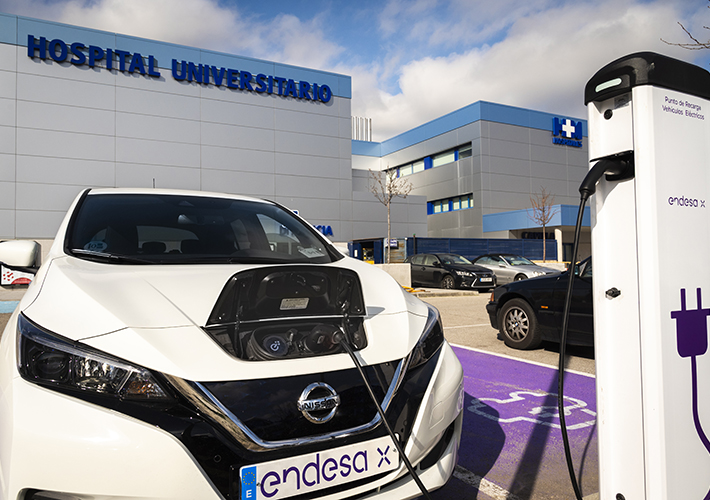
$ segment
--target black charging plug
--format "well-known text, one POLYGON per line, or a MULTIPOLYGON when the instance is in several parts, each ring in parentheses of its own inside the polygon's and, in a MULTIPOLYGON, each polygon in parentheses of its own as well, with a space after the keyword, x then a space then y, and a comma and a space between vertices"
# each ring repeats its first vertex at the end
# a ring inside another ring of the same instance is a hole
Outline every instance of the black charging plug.
POLYGON ((595 192, 597 183, 604 174, 609 181, 618 181, 634 177, 634 164, 632 151, 627 151, 598 159, 597 163, 590 169, 580 185, 579 190, 583 200, 587 199, 595 192))

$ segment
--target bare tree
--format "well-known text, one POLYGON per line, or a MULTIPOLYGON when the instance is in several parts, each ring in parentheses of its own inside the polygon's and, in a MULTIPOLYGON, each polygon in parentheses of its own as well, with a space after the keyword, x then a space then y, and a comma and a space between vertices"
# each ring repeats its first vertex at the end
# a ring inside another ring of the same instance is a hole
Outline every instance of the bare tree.
POLYGON ((369 170, 370 190, 379 202, 386 206, 387 210, 387 229, 386 252, 386 263, 390 263, 390 250, 391 228, 390 208, 393 199, 397 197, 406 198, 412 190, 412 184, 403 177, 398 177, 396 169, 388 169, 384 171, 377 171, 369 170))
MULTIPOLYGON (((678 24, 686 34, 693 42, 681 43, 674 43, 661 39, 665 43, 672 45, 678 46, 690 50, 699 50, 710 49, 710 40, 703 42, 700 41, 694 36, 691 33, 682 23, 678 22, 678 24)), ((703 26, 703 29, 710 30, 710 27, 706 26, 703 26)))
POLYGON ((553 209, 554 196, 547 192, 545 188, 541 187, 540 192, 530 197, 530 201, 532 207, 528 213, 528 217, 538 225, 542 226, 543 254, 543 261, 546 261, 546 227, 549 223, 554 215, 558 214, 558 209, 553 209))

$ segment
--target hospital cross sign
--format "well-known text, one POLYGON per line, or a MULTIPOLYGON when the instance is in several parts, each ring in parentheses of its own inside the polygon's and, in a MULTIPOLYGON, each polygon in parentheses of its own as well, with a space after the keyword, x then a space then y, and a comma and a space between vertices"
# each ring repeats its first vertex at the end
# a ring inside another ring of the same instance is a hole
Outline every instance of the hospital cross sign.
POLYGON ((554 117, 552 126, 553 138, 552 140, 553 144, 563 145, 582 148, 583 126, 581 121, 576 122, 576 121, 566 118, 562 118, 554 117))

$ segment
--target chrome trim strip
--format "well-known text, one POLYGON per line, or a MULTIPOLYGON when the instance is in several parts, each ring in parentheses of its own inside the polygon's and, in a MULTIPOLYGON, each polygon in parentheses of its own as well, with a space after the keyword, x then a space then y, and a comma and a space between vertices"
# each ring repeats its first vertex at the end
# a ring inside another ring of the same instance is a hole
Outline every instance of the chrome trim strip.
MULTIPOLYGON (((310 321, 323 320, 343 320, 343 315, 314 315, 312 316, 288 316, 272 318, 262 318, 251 320, 241 320, 224 323, 214 323, 205 325, 204 328, 209 329, 215 327, 233 326, 239 324, 249 325, 254 324, 275 322, 288 321, 301 321, 306 320, 310 321)), ((358 315, 353 314, 348 317, 353 318, 369 319, 370 317, 364 314, 358 315)))
MULTIPOLYGON (((269 441, 263 440, 252 431, 227 408, 201 383, 185 380, 177 377, 166 375, 170 383, 174 385, 183 395, 203 413, 221 426, 240 444, 250 451, 265 451, 321 442, 355 435, 365 432, 375 427, 380 423, 381 419, 378 412, 370 422, 353 428, 315 436, 276 441, 269 441)), ((403 380, 405 372, 404 368, 409 362, 410 354, 399 362, 387 392, 382 402, 382 409, 386 411, 403 380)))

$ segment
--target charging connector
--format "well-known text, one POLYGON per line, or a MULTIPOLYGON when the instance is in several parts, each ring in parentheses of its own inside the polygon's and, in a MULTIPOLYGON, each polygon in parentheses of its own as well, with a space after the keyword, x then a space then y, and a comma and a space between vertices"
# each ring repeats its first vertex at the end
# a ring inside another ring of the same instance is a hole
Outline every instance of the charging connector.
POLYGON ((573 286, 575 277, 574 266, 576 265, 584 208, 589 197, 595 193, 598 181, 605 175, 608 181, 618 181, 633 178, 635 173, 633 151, 627 151, 605 157, 596 159, 596 164, 590 169, 579 187, 580 197, 580 204, 575 228, 573 249, 564 309, 560 345, 558 372, 558 411, 566 461, 571 482, 577 500, 582 500, 581 491, 574 470, 572 460, 564 408, 564 377, 567 336, 573 286))
POLYGON ((404 464, 426 500, 432 500, 428 491, 417 474, 399 442, 399 440, 387 421, 383 410, 373 391, 365 373, 344 332, 338 332, 333 337, 333 341, 342 345, 351 358, 363 381, 371 398, 374 403, 381 420, 393 442, 404 464))

